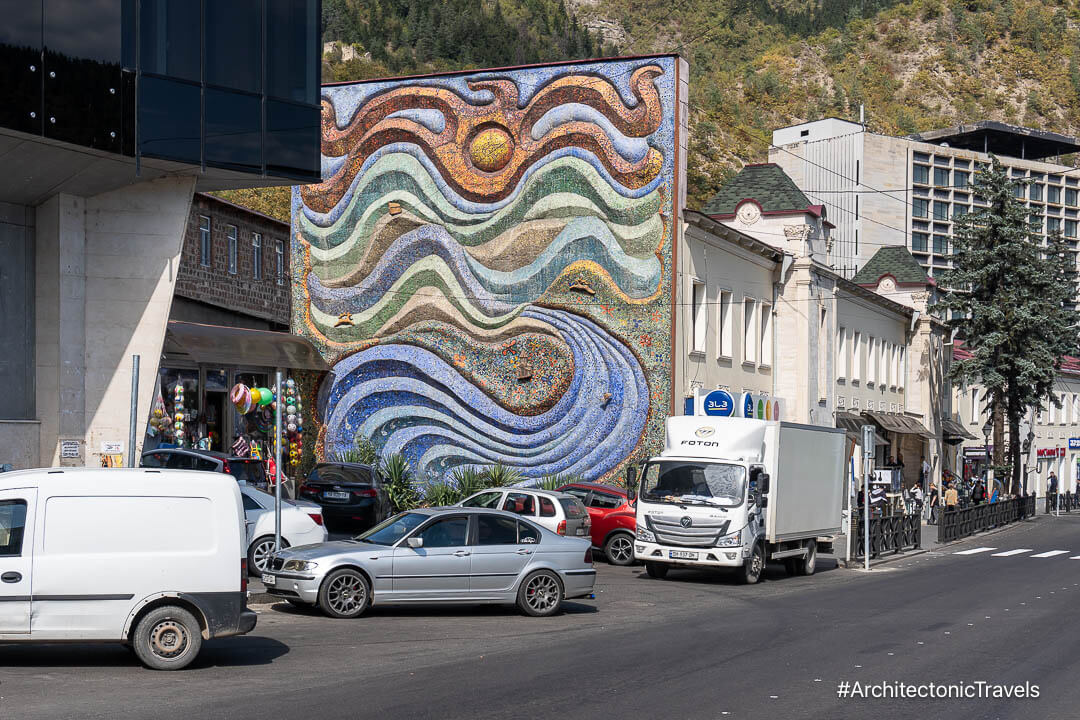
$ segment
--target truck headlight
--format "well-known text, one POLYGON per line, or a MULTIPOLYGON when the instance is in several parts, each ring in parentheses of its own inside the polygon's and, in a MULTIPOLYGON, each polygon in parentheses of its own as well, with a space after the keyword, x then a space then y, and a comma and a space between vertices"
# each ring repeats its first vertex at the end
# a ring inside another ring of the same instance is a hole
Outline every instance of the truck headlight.
POLYGON ((636 530, 637 539, 646 542, 656 542, 656 539, 654 533, 640 526, 638 526, 636 530))
POLYGON ((282 571, 301 572, 313 570, 317 567, 317 563, 308 561, 298 560, 288 560, 284 563, 282 571))
POLYGON ((741 532, 736 532, 719 538, 716 544, 716 547, 737 547, 741 545, 741 532))

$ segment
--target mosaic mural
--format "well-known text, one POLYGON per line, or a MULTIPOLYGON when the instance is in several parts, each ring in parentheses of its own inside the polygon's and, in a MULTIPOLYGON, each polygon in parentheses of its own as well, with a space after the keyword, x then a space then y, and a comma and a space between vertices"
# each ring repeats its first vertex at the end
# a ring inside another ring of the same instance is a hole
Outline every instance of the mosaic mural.
POLYGON ((358 434, 371 438, 381 453, 402 452, 422 478, 435 478, 458 466, 503 462, 530 478, 566 472, 597 480, 615 475, 630 458, 659 447, 670 400, 671 268, 675 130, 675 58, 660 57, 491 71, 328 86, 322 90, 323 183, 293 190, 294 330, 312 339, 334 368, 319 388, 317 453, 328 456, 352 446, 358 434))

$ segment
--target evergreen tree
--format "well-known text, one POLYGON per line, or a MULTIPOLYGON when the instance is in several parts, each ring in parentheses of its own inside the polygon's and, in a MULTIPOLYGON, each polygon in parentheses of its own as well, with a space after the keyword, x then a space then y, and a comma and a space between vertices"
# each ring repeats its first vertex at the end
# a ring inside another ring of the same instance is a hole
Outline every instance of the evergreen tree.
MULTIPOLYGON (((1015 186, 1026 181, 1011 179, 995 157, 991 165, 976 172, 972 192, 988 206, 960 217, 955 223, 952 269, 942 278, 946 293, 940 305, 972 357, 954 361, 949 372, 954 383, 980 383, 987 389, 993 409, 1003 412, 1009 426, 1012 491, 1018 489, 1020 481, 1020 422, 1029 408, 1041 409, 1045 400, 1059 404, 1051 389, 1064 356, 1077 352, 1075 272, 1075 258, 1059 237, 1053 237, 1044 248, 1039 227, 1029 220, 1028 211, 1014 193, 1015 186)), ((996 463, 1004 464, 999 451, 996 463)), ((1001 449, 1000 436, 994 444, 1001 449)))

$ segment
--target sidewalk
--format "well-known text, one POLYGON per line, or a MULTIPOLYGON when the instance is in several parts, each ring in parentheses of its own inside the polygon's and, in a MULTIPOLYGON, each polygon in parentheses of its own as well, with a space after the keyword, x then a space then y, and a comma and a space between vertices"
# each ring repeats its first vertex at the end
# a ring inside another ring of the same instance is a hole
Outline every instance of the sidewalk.
MULTIPOLYGON (((870 564, 871 568, 926 553, 940 551, 964 541, 993 535, 1019 526, 1023 522, 1037 522, 1041 515, 1035 515, 1023 521, 1011 523, 985 532, 979 533, 947 543, 938 543, 938 526, 923 523, 921 533, 921 548, 896 553, 888 552, 871 559, 870 564)), ((844 548, 848 538, 844 535, 839 535, 834 542, 834 556, 837 560, 840 567, 851 569, 858 569, 864 567, 863 560, 854 558, 846 562, 844 558, 844 548)))
POLYGON ((265 587, 261 581, 255 577, 248 578, 248 597, 247 601, 248 605, 259 604, 264 604, 283 601, 281 598, 273 596, 266 592, 265 587))

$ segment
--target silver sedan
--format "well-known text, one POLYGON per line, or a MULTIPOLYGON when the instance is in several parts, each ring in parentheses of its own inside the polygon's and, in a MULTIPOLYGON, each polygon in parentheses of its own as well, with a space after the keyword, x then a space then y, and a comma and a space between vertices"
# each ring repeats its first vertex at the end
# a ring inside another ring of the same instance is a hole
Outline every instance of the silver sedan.
POLYGON ((512 513, 494 510, 454 507, 415 510, 398 514, 351 540, 329 542, 286 549, 273 555, 262 578, 268 592, 296 604, 315 605, 334 618, 357 618, 372 605, 442 603, 515 604, 527 615, 546 616, 558 611, 564 599, 591 595, 595 581, 589 540, 558 535, 512 513))

